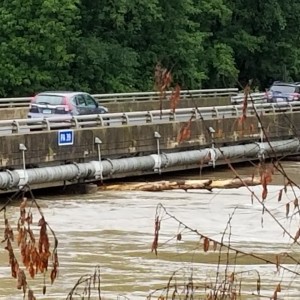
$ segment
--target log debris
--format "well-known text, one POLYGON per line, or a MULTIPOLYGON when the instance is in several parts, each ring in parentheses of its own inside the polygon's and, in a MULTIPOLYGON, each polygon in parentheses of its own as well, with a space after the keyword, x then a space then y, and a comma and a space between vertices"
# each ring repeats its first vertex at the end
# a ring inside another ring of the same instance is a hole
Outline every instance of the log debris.
POLYGON ((159 191, 181 189, 186 191, 193 189, 203 189, 211 191, 213 189, 226 189, 239 188, 245 186, 251 186, 260 185, 261 181, 260 177, 246 177, 244 178, 237 178, 221 180, 213 180, 209 179, 201 180, 183 180, 167 181, 145 182, 136 183, 132 182, 107 185, 99 186, 100 190, 128 191, 159 191))

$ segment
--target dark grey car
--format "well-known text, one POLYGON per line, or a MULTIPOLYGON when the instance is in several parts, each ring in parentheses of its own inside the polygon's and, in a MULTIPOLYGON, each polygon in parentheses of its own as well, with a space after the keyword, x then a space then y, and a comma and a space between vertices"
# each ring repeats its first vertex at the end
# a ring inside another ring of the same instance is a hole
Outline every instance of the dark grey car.
POLYGON ((299 101, 300 97, 300 85, 298 82, 294 83, 274 82, 272 86, 270 88, 266 93, 266 99, 268 103, 279 103, 284 102, 299 101))
POLYGON ((106 107, 99 105, 97 101, 89 94, 84 92, 78 92, 50 91, 48 92, 43 92, 36 95, 31 101, 28 116, 28 118, 60 117, 66 116, 66 119, 70 119, 73 116, 80 115, 97 114, 101 114, 109 112, 106 107))

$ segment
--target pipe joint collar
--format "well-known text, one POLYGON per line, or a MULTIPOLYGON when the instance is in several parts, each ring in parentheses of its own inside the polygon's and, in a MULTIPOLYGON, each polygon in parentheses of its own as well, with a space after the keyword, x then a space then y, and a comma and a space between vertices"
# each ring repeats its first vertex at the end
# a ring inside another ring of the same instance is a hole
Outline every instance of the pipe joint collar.
POLYGON ((15 170, 16 174, 17 173, 19 177, 18 187, 21 188, 22 188, 26 185, 27 185, 29 178, 27 171, 22 169, 18 169, 20 170, 15 170))
POLYGON ((78 171, 76 177, 75 176, 74 180, 79 180, 81 176, 81 173, 79 165, 75 162, 73 162, 73 164, 77 169, 78 171))
POLYGON ((95 174, 94 172, 95 179, 103 179, 103 166, 101 161, 91 161, 91 163, 95 171, 95 174))
POLYGON ((154 161, 154 165, 153 169, 156 171, 160 171, 161 169, 162 159, 161 161, 161 156, 156 154, 152 154, 151 157, 152 157, 154 161))
POLYGON ((13 171, 11 171, 7 169, 6 171, 9 176, 9 182, 8 187, 9 189, 13 188, 15 184, 14 183, 14 176, 12 172, 13 171))
POLYGON ((256 142, 258 143, 254 143, 258 146, 259 149, 257 153, 257 157, 262 160, 266 157, 265 156, 266 151, 264 143, 256 142))
POLYGON ((213 167, 214 169, 215 167, 217 156, 216 149, 214 148, 213 148, 209 149, 210 164, 211 163, 213 167))

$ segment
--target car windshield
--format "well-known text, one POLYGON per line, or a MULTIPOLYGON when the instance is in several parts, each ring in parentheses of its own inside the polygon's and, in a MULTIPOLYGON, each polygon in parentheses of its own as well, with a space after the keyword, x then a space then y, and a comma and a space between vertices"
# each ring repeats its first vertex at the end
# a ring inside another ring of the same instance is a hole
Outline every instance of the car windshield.
POLYGON ((293 93, 295 92, 295 88, 294 86, 284 85, 279 85, 275 86, 272 86, 270 90, 274 92, 289 93, 293 93))
POLYGON ((63 96, 55 95, 37 95, 35 99, 35 103, 40 104, 44 104, 46 103, 52 105, 62 105, 64 97, 63 96))

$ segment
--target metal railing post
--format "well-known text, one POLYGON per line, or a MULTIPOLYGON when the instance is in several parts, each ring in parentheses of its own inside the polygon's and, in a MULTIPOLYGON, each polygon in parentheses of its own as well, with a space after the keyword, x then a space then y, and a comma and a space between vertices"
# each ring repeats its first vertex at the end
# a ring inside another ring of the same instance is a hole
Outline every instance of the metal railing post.
POLYGON ((94 141, 97 146, 98 157, 98 161, 100 166, 100 170, 99 172, 101 182, 103 179, 103 168, 101 154, 101 147, 102 141, 97 137, 95 137, 95 141, 94 141))

